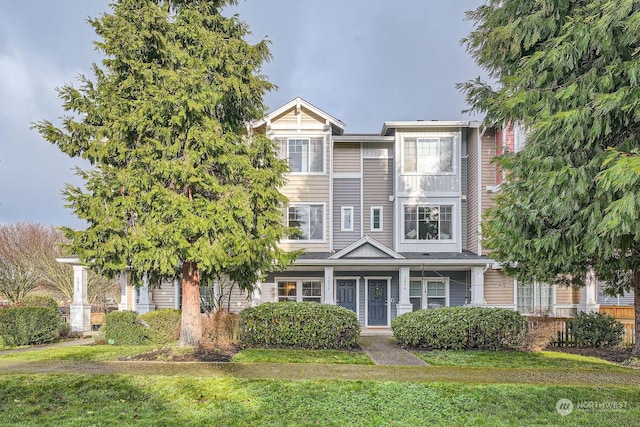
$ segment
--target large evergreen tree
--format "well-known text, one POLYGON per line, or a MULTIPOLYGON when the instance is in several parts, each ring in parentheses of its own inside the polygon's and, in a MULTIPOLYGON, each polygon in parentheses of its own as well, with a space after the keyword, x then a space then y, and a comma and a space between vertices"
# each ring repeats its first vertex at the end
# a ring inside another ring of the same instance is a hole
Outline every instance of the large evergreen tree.
POLYGON ((112 12, 88 21, 101 39, 95 46, 106 55, 101 66, 93 65, 94 81, 81 75, 78 88, 68 84, 58 90, 65 110, 73 114, 63 118, 61 128, 46 120, 34 125, 43 136, 69 155, 88 159, 94 168, 78 172, 85 182, 85 189, 69 186, 63 191, 73 212, 88 223, 87 230, 66 230, 73 251, 100 273, 114 275, 127 268, 138 284, 146 273, 152 284, 164 278, 182 277, 182 327, 180 340, 183 345, 198 345, 201 338, 199 281, 209 282, 226 273, 246 289, 251 289, 262 273, 287 266, 293 258, 275 245, 285 234, 281 208, 286 201, 278 189, 283 185, 286 163, 276 158, 273 143, 261 135, 248 139, 247 125, 264 115, 263 95, 273 87, 259 71, 270 55, 266 40, 253 45, 244 40, 249 28, 236 16, 222 16, 221 9, 237 2, 233 0, 117 0, 112 5, 112 12))
POLYGON ((467 14, 476 27, 463 42, 476 61, 488 74, 492 81, 488 83, 479 79, 460 85, 473 109, 487 114, 487 123, 499 125, 517 120, 528 128, 526 149, 516 154, 507 152, 497 162, 508 171, 509 179, 503 184, 495 206, 487 212, 483 228, 484 241, 496 259, 503 261, 506 271, 522 278, 558 283, 581 285, 588 271, 595 271, 601 279, 609 280, 609 292, 618 293, 625 289, 635 290, 636 334, 635 353, 640 351, 640 185, 637 151, 640 146, 640 60, 640 1, 623 0, 555 1, 531 0, 491 0, 467 14), (625 166, 632 158, 636 163, 635 170, 625 166))

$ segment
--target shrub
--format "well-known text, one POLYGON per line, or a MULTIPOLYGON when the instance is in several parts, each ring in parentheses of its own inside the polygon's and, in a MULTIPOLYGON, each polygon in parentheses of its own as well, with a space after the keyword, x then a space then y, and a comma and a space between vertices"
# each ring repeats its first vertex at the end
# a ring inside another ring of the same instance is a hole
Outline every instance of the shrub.
POLYGON ((103 327, 106 340, 111 344, 122 345, 140 345, 147 342, 146 329, 138 319, 136 313, 131 311, 115 311, 105 316, 105 324, 103 327))
POLYGON ((65 321, 60 321, 58 329, 58 337, 61 338, 68 338, 71 332, 71 324, 65 321))
POLYGON ((207 317, 203 319, 203 344, 215 347, 223 347, 227 348, 238 342, 239 328, 239 315, 231 313, 225 310, 217 310, 212 313, 207 313, 207 317))
POLYGON ((528 327, 521 343, 520 350, 527 351, 539 351, 544 349, 556 340, 557 329, 553 321, 544 317, 536 317, 528 321, 528 327))
POLYGON ((16 307, 11 307, 0 310, 0 333, 6 346, 16 346, 45 343, 53 341, 58 337, 58 330, 60 322, 58 310, 50 307, 34 307, 20 306, 16 307))
POLYGON ((624 331, 624 326, 613 317, 605 313, 589 313, 579 312, 577 316, 568 322, 568 328, 577 346, 597 347, 614 346, 621 343, 624 331))
POLYGON ((181 315, 181 311, 174 309, 162 309, 142 314, 138 316, 138 320, 147 328, 146 335, 152 343, 163 344, 170 343, 178 340, 180 331, 181 315))
POLYGON ((520 345, 525 325, 524 318, 518 313, 512 310, 496 308, 466 307, 445 307, 417 311, 404 314, 394 319, 391 324, 392 330, 400 345, 407 347, 419 347, 431 349, 450 349, 454 350, 471 349, 499 350, 506 349, 515 349, 520 345))
POLYGON ((254 347, 325 349, 347 348, 356 346, 360 332, 360 327, 356 314, 350 310, 339 306, 309 302, 286 302, 284 303, 265 303, 253 308, 247 308, 241 312, 240 342, 243 346, 254 347))
POLYGON ((59 307, 56 301, 53 297, 44 295, 28 295, 21 300, 14 304, 14 306, 27 307, 49 307, 59 311, 59 307))

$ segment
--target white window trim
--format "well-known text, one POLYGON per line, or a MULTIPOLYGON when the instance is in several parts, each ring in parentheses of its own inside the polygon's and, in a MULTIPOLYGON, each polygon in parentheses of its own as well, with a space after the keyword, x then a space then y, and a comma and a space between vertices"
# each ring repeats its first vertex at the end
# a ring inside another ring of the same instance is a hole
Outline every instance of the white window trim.
POLYGON ((380 232, 384 231, 383 223, 384 215, 384 210, 382 206, 371 206, 370 211, 370 231, 375 232, 380 232), (378 228, 374 228, 374 210, 379 210, 380 212, 380 227, 378 228))
POLYGON ((401 206, 401 222, 400 226, 401 236, 401 242, 404 244, 426 244, 424 243, 433 244, 444 243, 448 244, 456 242, 456 208, 456 204, 438 203, 403 203, 401 206), (406 239, 405 234, 405 206, 420 208, 418 207, 451 207, 451 237, 448 239, 435 239, 431 240, 425 239, 426 240, 414 239, 406 239))
POLYGON ((322 139, 323 143, 322 158, 323 156, 323 168, 321 172, 295 172, 289 171, 288 174, 291 175, 299 175, 304 176, 315 175, 317 176, 326 175, 327 165, 326 166, 327 156, 327 138, 323 135, 301 135, 299 136, 292 136, 284 137, 286 146, 286 159, 288 163, 290 161, 289 142, 291 140, 300 140, 307 139, 311 142, 311 139, 322 139))
POLYGON ((450 176, 457 175, 458 163, 458 149, 457 149, 459 138, 459 133, 417 133, 415 134, 406 134, 401 137, 401 162, 400 171, 401 175, 412 176, 450 176), (443 138, 452 137, 452 171, 446 172, 438 172, 422 173, 417 171, 415 172, 405 172, 405 139, 414 139, 443 138))
POLYGON ((296 297, 295 302, 303 302, 302 287, 302 283, 306 281, 320 282, 321 294, 319 303, 324 303, 324 279, 319 277, 304 277, 288 278, 275 278, 274 283, 274 302, 279 302, 278 289, 278 282, 296 282, 296 297))
POLYGON ((340 219, 341 225, 341 231, 354 231, 354 219, 355 221, 354 212, 354 207, 352 206, 342 206, 341 209, 341 217, 340 215, 341 221, 340 219), (351 224, 350 228, 345 226, 344 216, 346 211, 350 211, 351 213, 351 224))
MULTIPOLYGON (((450 306, 450 277, 426 277, 422 279, 422 299, 421 303, 423 310, 428 308, 427 304, 428 300, 427 291, 427 282, 431 281, 444 282, 445 284, 445 308, 450 306)), ((440 297, 431 297, 434 298, 442 298, 440 297)))
POLYGON ((327 225, 327 211, 325 202, 307 202, 303 203, 290 203, 286 206, 285 211, 285 223, 288 227, 289 221, 288 217, 289 213, 288 208, 290 207, 303 206, 318 205, 322 205, 323 209, 323 235, 322 239, 309 240, 291 239, 283 239, 282 242, 289 243, 299 243, 303 244, 312 243, 326 243, 327 225))

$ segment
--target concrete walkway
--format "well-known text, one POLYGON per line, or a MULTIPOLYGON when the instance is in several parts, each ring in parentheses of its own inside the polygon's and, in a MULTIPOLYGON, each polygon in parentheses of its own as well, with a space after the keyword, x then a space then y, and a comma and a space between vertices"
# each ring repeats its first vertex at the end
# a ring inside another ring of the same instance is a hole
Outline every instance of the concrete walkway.
POLYGON ((361 336, 359 340, 359 344, 362 349, 372 360, 376 365, 403 366, 426 366, 427 363, 405 350, 398 346, 395 338, 388 336, 374 335, 368 336, 361 336))

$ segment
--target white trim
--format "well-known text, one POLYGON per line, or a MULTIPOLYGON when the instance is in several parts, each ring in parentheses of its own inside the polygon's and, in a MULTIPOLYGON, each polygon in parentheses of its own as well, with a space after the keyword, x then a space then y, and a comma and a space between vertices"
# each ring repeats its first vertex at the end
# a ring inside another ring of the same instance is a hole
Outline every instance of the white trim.
POLYGON ((433 127, 471 128, 480 128, 481 122, 477 121, 447 121, 433 120, 427 121, 420 120, 416 121, 392 121, 384 122, 381 132, 382 135, 385 135, 389 129, 408 128, 423 128, 427 129, 433 127))
POLYGON ((370 209, 370 231, 373 232, 383 232, 384 230, 383 222, 384 220, 384 210, 383 206, 371 206, 370 209), (374 228, 374 210, 380 210, 380 218, 379 223, 380 227, 378 228, 374 228))
MULTIPOLYGON (((444 282, 445 286, 445 308, 450 306, 450 277, 421 277, 422 285, 422 295, 421 308, 426 309, 428 308, 427 303, 427 299, 429 298, 427 294, 427 282, 444 282)), ((430 297, 433 298, 443 298, 441 297, 430 297)))
MULTIPOLYGON (((358 248, 368 243, 373 246, 377 249, 386 254, 391 258, 396 259, 406 259, 398 253, 387 247, 370 236, 366 235, 366 236, 351 244, 345 248, 329 257, 328 260, 339 260, 353 251, 358 248)), ((362 265, 362 259, 352 261, 357 261, 362 265)), ((325 260, 318 260, 321 261, 327 261, 325 260)))
POLYGON ((365 296, 364 300, 365 302, 365 306, 364 321, 365 327, 369 327, 368 320, 368 286, 369 280, 387 280, 387 299, 386 303, 387 309, 387 321, 385 325, 371 325, 374 327, 390 327, 391 318, 391 307, 392 303, 391 292, 391 282, 392 278, 388 276, 364 276, 365 284, 365 290, 364 288, 365 296))
POLYGON ((350 232, 354 231, 354 220, 355 222, 354 213, 354 207, 352 206, 341 206, 340 217, 341 232, 350 232), (350 225, 348 228, 345 224, 345 213, 350 210, 350 225))
POLYGON ((338 179, 344 178, 347 179, 351 178, 352 179, 361 179, 362 177, 362 173, 355 172, 353 173, 337 173, 333 172, 333 178, 338 179))
POLYGON ((326 237, 327 233, 327 225, 328 215, 325 202, 292 202, 287 205, 285 212, 285 224, 289 226, 289 215, 288 211, 289 207, 301 206, 322 205, 323 209, 323 236, 321 240, 315 239, 316 240, 307 239, 309 240, 295 239, 283 239, 282 242, 285 243, 296 243, 311 244, 326 243, 327 241, 326 237))
POLYGON ((355 280, 356 296, 356 314, 359 320, 360 306, 360 276, 338 276, 334 278, 334 299, 335 305, 339 305, 337 301, 337 280, 355 280))
POLYGON ((316 114, 328 120, 342 130, 343 130, 347 127, 343 122, 329 114, 305 100, 300 97, 297 97, 268 114, 266 118, 253 124, 253 127, 259 127, 267 121, 284 113, 294 107, 297 109, 302 106, 316 114))
POLYGON ((459 176, 459 168, 460 170, 458 148, 461 143, 461 131, 456 131, 454 132, 438 132, 416 133, 408 133, 400 135, 400 176, 459 176), (405 172, 405 146, 406 139, 416 139, 416 158, 418 148, 417 144, 420 139, 434 139, 451 138, 452 150, 451 171, 425 172, 420 172, 418 169, 417 158, 416 159, 416 172, 405 172))

